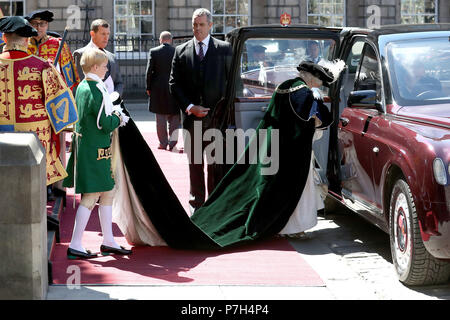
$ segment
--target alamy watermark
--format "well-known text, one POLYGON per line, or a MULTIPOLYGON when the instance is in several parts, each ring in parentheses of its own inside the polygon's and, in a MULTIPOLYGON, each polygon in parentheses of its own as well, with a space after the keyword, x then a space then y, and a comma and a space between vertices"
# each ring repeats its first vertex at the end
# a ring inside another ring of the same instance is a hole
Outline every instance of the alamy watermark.
MULTIPOLYGON (((279 129, 261 129, 257 130, 252 128, 246 130, 240 129, 229 129, 225 130, 225 137, 221 130, 212 128, 202 131, 202 121, 194 121, 194 125, 192 134, 185 129, 181 129, 183 133, 184 145, 188 158, 190 164, 201 164, 205 154, 207 164, 246 164, 261 164, 261 175, 273 175, 277 173, 279 168, 279 129), (207 143, 203 153, 202 151, 202 143, 207 143), (248 152, 244 153, 247 147, 248 152)), ((175 140, 179 133, 177 130, 172 134, 171 140, 175 140)))
POLYGON ((371 15, 367 18, 367 28, 379 28, 381 24, 381 10, 379 6, 377 5, 371 5, 367 7, 367 9, 366 13, 371 15))
POLYGON ((81 28, 81 10, 79 6, 75 5, 71 5, 67 8, 66 12, 68 15, 68 17, 66 21, 66 28, 70 30, 82 29, 81 28))
MULTIPOLYGON (((73 30, 76 29, 81 29, 81 10, 79 6, 75 5, 70 5, 66 10, 68 17, 66 21, 66 27, 73 30)), ((371 5, 367 7, 366 12, 369 15, 366 21, 367 28, 378 28, 381 24, 381 8, 377 5, 371 5)))
POLYGON ((73 265, 69 265, 66 270, 66 273, 71 275, 66 279, 66 284, 67 288, 71 290, 75 289, 79 289, 81 288, 80 283, 81 285, 81 270, 79 266, 73 265))

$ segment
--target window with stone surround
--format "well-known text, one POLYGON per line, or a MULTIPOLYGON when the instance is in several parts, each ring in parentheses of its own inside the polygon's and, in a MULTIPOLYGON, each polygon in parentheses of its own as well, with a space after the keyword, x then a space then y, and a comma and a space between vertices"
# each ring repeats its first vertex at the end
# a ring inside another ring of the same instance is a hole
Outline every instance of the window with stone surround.
POLYGON ((437 0, 401 0, 401 22, 405 24, 431 23, 439 22, 437 20, 438 15, 437 12, 437 0))
POLYGON ((25 1, 9 0, 0 0, 0 8, 2 15, 0 15, 1 16, 22 16, 24 15, 25 1))
POLYGON ((307 12, 308 24, 312 24, 329 27, 341 27, 345 26, 345 0, 307 0, 307 12))
POLYGON ((246 26, 250 24, 250 12, 251 0, 211 0, 211 12, 213 16, 213 21, 214 23, 212 33, 221 33, 225 34, 237 27, 246 26))
POLYGON ((124 52, 135 51, 139 52, 144 51, 142 47, 142 40, 149 40, 154 38, 154 0, 115 0, 114 3, 114 34, 116 38, 115 45, 115 52, 124 52))

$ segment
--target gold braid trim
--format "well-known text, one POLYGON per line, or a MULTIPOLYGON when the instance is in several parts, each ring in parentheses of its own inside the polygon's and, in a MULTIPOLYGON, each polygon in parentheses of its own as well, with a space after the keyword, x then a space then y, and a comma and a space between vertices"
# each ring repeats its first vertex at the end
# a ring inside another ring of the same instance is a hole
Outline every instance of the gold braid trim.
POLYGON ((12 51, 21 51, 26 52, 28 51, 28 47, 26 45, 22 45, 14 43, 11 44, 7 43, 6 43, 3 49, 3 52, 12 51))
POLYGON ((306 85, 303 84, 292 88, 286 89, 279 89, 277 86, 276 90, 276 93, 284 94, 289 93, 291 93, 305 87, 308 88, 306 85))

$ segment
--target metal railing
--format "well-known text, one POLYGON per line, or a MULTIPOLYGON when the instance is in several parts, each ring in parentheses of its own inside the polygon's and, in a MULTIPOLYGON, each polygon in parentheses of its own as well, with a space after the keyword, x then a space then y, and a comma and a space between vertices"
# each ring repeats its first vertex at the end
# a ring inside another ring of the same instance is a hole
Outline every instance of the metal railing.
MULTIPOLYGON (((119 64, 122 77, 124 84, 124 88, 123 97, 129 99, 146 99, 147 97, 145 90, 146 86, 145 81, 146 69, 149 49, 159 45, 159 41, 156 39, 144 39, 133 37, 129 37, 119 36, 121 37, 116 37, 110 41, 106 49, 109 51, 114 53, 119 64)), ((76 50, 87 45, 88 41, 84 40, 81 38, 68 38, 67 42, 72 53, 76 50)))
MULTIPOLYGON (((121 73, 124 83, 124 90, 123 95, 124 99, 146 100, 147 96, 145 92, 146 86, 146 71, 148 59, 148 54, 150 49, 159 46, 159 40, 155 38, 146 38, 120 35, 111 39, 106 49, 114 53, 119 63, 121 73)), ((72 53, 76 50, 87 45, 88 41, 78 38, 68 36, 67 42, 72 53)), ((174 46, 181 44, 192 37, 192 35, 185 37, 174 37, 174 46)))

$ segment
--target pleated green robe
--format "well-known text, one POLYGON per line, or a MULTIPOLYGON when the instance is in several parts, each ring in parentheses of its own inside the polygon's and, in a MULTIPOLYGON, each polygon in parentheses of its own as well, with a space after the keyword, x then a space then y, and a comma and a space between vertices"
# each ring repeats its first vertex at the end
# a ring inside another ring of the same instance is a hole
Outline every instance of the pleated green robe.
POLYGON ((311 158, 312 140, 315 129, 314 118, 304 117, 305 121, 300 119, 295 113, 290 98, 291 94, 302 89, 303 102, 300 107, 304 108, 303 112, 309 114, 313 101, 311 92, 300 79, 294 79, 281 84, 273 96, 266 113, 259 125, 251 143, 255 143, 258 138, 259 154, 265 154, 271 150, 274 144, 278 144, 279 153, 270 155, 272 163, 265 164, 265 159, 261 156, 256 164, 250 164, 248 159, 251 152, 250 143, 246 148, 245 153, 241 156, 246 157, 245 164, 235 164, 229 171, 202 207, 195 212, 191 219, 198 227, 222 247, 253 240, 259 238, 276 234, 284 227, 295 208, 303 191, 308 174, 309 165, 311 158), (264 170, 271 171, 277 167, 279 169, 272 174, 263 174, 264 170), (276 130, 280 138, 274 139, 276 130), (279 162, 274 165, 273 161, 279 162))
MULTIPOLYGON (((315 131, 315 116, 325 118, 324 123, 330 123, 330 115, 326 106, 320 101, 315 100, 311 91, 300 78, 285 81, 274 94, 264 117, 257 128, 255 138, 264 137, 257 144, 263 148, 258 153, 272 150, 273 144, 278 143, 278 153, 269 156, 278 164, 264 162, 264 158, 253 164, 247 159, 244 164, 234 164, 201 208, 196 211, 190 219, 165 178, 154 157, 144 140, 131 120, 128 125, 119 129, 119 135, 123 161, 135 191, 148 216, 160 235, 170 247, 184 249, 216 249, 239 244, 276 234, 284 227, 299 201, 307 179, 310 165, 313 135, 315 131), (263 174, 264 170, 277 168, 273 174, 263 174), (138 158, 133 151, 137 149, 141 150, 138 158), (278 137, 272 134, 278 131, 278 137), (260 134, 265 130, 267 134, 260 134)), ((249 144, 242 156, 248 158, 251 151, 249 144)))

